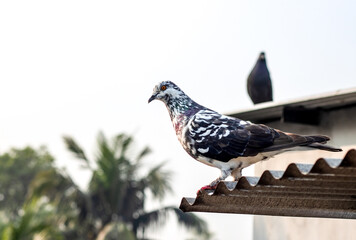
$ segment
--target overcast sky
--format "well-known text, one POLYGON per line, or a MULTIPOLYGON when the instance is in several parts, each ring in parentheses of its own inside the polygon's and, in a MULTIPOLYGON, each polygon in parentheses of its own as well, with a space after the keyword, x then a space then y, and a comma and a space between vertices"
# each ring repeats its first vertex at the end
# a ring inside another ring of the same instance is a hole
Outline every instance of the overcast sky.
MULTIPOLYGON (((147 161, 149 166, 167 159, 167 168, 174 170, 173 183, 174 192, 164 203, 178 206, 182 197, 194 197, 197 189, 209 183, 219 175, 219 171, 192 160, 184 151, 177 140, 164 105, 159 102, 146 103, 155 84, 164 80, 172 80, 197 102, 220 112, 230 112, 253 107, 246 90, 246 79, 260 52, 265 51, 273 83, 275 101, 283 101, 356 86, 356 1, 327 1, 323 0, 273 1, 131 1, 51 1, 0 1, 0 153, 14 147, 46 145, 57 160, 58 165, 67 168, 81 186, 85 186, 87 175, 79 170, 76 162, 66 150, 61 138, 65 134, 73 136, 93 158, 95 151, 95 138, 100 129, 109 137, 122 132, 135 134, 139 147, 150 145, 155 152, 147 161)), ((216 239, 252 239, 252 217, 247 215, 199 214, 208 221, 216 239)), ((161 235, 155 236, 160 239, 183 239, 172 222, 161 235)), ((254 174, 250 168, 245 174, 254 174)))

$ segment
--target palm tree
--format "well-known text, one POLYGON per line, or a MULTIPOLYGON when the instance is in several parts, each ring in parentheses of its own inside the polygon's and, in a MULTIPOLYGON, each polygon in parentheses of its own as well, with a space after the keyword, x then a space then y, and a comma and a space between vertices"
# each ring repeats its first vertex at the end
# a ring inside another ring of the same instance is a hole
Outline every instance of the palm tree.
POLYGON ((55 239, 59 240, 64 239, 57 228, 57 219, 55 215, 52 211, 52 207, 49 203, 41 202, 42 198, 33 197, 25 202, 22 210, 22 214, 13 221, 2 225, 0 229, 0 240, 20 240, 35 239, 36 236, 39 239, 55 239))
POLYGON ((52 215, 56 222, 56 226, 60 227, 61 232, 65 239, 91 239, 90 236, 94 236, 96 232, 93 232, 91 223, 89 218, 86 218, 86 210, 87 212, 89 202, 88 195, 79 188, 73 181, 69 175, 67 175, 65 171, 53 167, 52 169, 40 171, 31 182, 27 196, 27 201, 38 198, 50 203, 52 207, 52 215))
POLYGON ((68 150, 82 163, 84 167, 90 170, 92 174, 87 191, 83 193, 70 178, 62 173, 45 172, 34 181, 32 193, 36 195, 47 195, 51 200, 55 200, 59 206, 67 207, 66 213, 75 213, 80 217, 76 221, 72 216, 63 221, 69 226, 73 226, 73 222, 77 221, 80 228, 75 234, 67 235, 73 237, 85 236, 85 239, 145 239, 145 230, 154 224, 163 223, 165 218, 171 213, 176 214, 178 223, 207 240, 209 236, 206 223, 194 214, 187 214, 172 206, 167 206, 148 212, 144 209, 149 191, 155 200, 162 200, 167 192, 171 191, 170 182, 171 173, 163 169, 163 163, 143 171, 143 160, 151 151, 147 146, 141 150, 137 154, 133 154, 133 138, 125 134, 119 134, 110 141, 101 132, 97 138, 97 153, 93 162, 88 158, 83 150, 72 137, 65 136, 64 141, 68 150), (74 204, 77 212, 70 209, 74 204), (68 198, 73 204, 68 205, 68 198))

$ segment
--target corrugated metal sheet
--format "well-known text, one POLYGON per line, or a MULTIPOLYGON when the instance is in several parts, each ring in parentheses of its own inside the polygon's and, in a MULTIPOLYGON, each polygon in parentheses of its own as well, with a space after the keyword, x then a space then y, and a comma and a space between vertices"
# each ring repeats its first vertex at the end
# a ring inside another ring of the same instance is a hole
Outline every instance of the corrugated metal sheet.
POLYGON ((290 164, 285 171, 265 171, 260 178, 256 177, 243 177, 237 182, 223 182, 219 183, 215 191, 199 193, 196 198, 183 198, 181 202, 180 209, 186 212, 210 212, 284 216, 315 217, 340 218, 356 219, 356 149, 348 151, 343 159, 318 159, 315 164, 290 164))

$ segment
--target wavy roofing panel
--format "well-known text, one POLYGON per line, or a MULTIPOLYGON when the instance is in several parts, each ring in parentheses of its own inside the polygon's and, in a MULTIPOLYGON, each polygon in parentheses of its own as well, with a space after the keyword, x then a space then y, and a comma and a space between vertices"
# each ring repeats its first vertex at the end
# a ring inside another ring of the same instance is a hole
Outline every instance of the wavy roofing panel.
POLYGON ((354 149, 347 152, 344 159, 326 159, 322 158, 317 160, 315 164, 301 164, 293 163, 289 165, 285 171, 265 171, 260 178, 254 177, 243 177, 237 182, 223 182, 219 183, 215 191, 205 191, 198 194, 196 198, 183 198, 181 202, 180 209, 186 212, 210 212, 284 216, 315 217, 338 218, 343 218, 356 219, 356 150, 354 149))

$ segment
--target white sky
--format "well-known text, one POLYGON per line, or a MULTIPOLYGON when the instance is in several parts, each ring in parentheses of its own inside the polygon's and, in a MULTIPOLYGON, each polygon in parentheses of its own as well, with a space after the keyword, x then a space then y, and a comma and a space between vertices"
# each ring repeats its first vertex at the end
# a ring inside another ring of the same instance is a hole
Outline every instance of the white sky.
MULTIPOLYGON (((135 134, 140 146, 149 145, 154 149, 154 154, 146 160, 153 164, 168 159, 167 167, 175 172, 173 185, 176 192, 163 203, 178 206, 182 197, 194 197, 196 190, 217 177, 220 172, 196 162, 185 153, 177 141, 164 105, 160 102, 146 103, 155 84, 163 80, 172 80, 197 102, 220 112, 226 112, 253 107, 246 92, 246 79, 255 62, 260 51, 265 51, 273 83, 275 101, 281 101, 356 86, 356 3, 352 1, 282 1, 164 1, 0 1, 0 152, 6 151, 11 147, 35 146, 46 145, 58 161, 59 166, 66 166, 81 186, 85 186, 87 175, 78 170, 76 162, 65 149, 61 138, 63 134, 72 135, 93 158, 96 134, 102 129, 108 137, 123 132, 135 134)), ((252 217, 247 215, 199 214, 208 221, 216 239, 252 239, 252 217)), ((181 230, 171 223, 162 234, 155 236, 159 239, 182 239, 181 230)))

